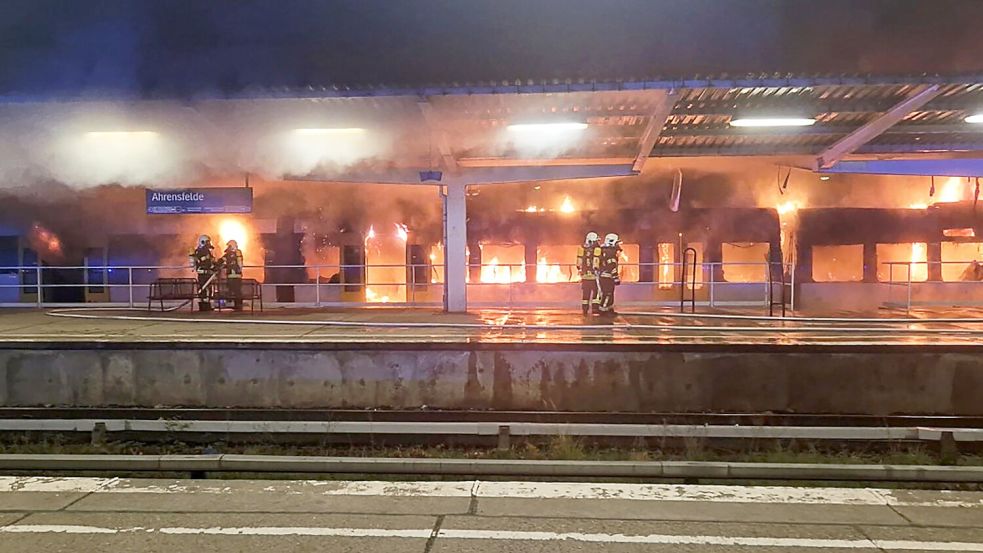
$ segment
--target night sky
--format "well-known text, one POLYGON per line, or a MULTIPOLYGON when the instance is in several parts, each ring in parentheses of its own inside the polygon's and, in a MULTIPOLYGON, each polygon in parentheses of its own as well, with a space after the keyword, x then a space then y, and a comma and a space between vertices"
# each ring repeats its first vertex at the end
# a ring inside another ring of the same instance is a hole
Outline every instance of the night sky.
POLYGON ((271 1, 243 0, 1 0, 0 5, 0 96, 33 97, 116 94, 144 97, 192 97, 199 94, 218 95, 271 88, 334 85, 413 85, 530 79, 619 79, 755 73, 983 73, 983 0, 287 0, 271 1))

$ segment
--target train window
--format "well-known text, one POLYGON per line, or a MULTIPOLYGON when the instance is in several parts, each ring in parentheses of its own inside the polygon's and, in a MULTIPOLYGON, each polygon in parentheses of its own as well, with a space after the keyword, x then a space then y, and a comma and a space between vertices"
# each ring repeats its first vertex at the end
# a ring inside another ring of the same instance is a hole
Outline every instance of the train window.
POLYGON ((0 236, 0 275, 16 275, 18 271, 14 268, 19 265, 18 253, 19 247, 19 238, 16 236, 0 236))
MULTIPOLYGON (((444 256, 442 244, 438 243, 431 246, 429 255, 430 267, 430 282, 433 284, 443 283, 444 279, 444 256)), ((470 281, 470 270, 465 273, 466 281, 470 281)), ((470 256, 470 251, 468 248, 467 255, 470 256)))
POLYGON ((106 263, 105 256, 106 252, 104 248, 90 248, 85 251, 84 263, 86 268, 85 275, 85 280, 88 285, 87 292, 91 294, 99 294, 105 292, 104 284, 106 284, 106 263))
POLYGON ((485 283, 499 283, 526 282, 525 265, 525 247, 521 244, 480 244, 481 254, 481 261, 480 282, 485 283))
POLYGON ((863 280, 864 268, 862 243, 853 245, 838 245, 812 246, 812 279, 816 282, 859 282, 863 280))
POLYGON ((539 245, 537 251, 536 282, 542 283, 573 282, 579 280, 576 264, 578 245, 539 245))
POLYGON ((770 246, 768 243, 758 243, 745 242, 741 243, 722 243, 723 278, 726 282, 739 283, 761 283, 767 281, 766 265, 768 258, 770 246))
POLYGON ((676 264, 676 245, 672 243, 659 243, 656 248, 657 268, 657 279, 659 289, 668 289, 672 288, 676 280, 677 269, 676 264))
POLYGON ((977 280, 977 276, 971 265, 972 261, 983 262, 983 243, 965 242, 943 242, 941 246, 942 274, 943 281, 954 281, 977 280))
POLYGON ((399 302, 406 301, 406 289, 407 275, 406 271, 407 243, 403 237, 395 233, 387 234, 380 233, 374 238, 366 240, 365 256, 366 260, 366 301, 378 303, 399 302))
POLYGON ((876 244, 877 270, 878 281, 885 282, 904 282, 909 281, 908 268, 911 267, 910 281, 915 282, 922 282, 927 280, 928 271, 927 266, 927 243, 917 243, 883 244, 876 244))
POLYGON ((304 251, 305 262, 307 266, 308 277, 313 283, 319 276, 321 283, 336 282, 340 282, 341 249, 339 246, 327 245, 318 245, 304 251))
POLYGON ((622 244, 622 250, 619 271, 622 282, 639 282, 639 268, 638 264, 640 260, 640 249, 638 244, 622 244))

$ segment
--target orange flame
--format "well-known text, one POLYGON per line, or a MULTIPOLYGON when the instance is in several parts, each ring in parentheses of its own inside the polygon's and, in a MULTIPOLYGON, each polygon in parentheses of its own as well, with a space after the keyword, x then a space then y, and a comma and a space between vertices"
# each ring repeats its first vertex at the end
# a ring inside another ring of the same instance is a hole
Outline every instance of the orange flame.
POLYGON ((397 236, 401 241, 406 242, 408 241, 408 228, 405 224, 397 223, 396 222, 395 227, 397 236))
POLYGON ((575 207, 570 197, 566 196, 559 210, 563 213, 572 213, 576 211, 575 207))

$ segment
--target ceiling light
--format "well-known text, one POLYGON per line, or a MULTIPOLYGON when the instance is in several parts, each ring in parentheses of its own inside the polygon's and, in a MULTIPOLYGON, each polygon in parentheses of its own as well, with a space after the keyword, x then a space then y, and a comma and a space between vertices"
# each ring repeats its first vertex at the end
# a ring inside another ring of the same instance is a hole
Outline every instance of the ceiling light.
POLYGON ((307 136, 347 135, 361 134, 365 132, 364 128, 351 127, 353 128, 299 128, 294 130, 295 134, 307 136))
POLYGON ((977 114, 971 115, 965 118, 965 122, 970 123, 979 124, 983 123, 983 113, 979 113, 977 114))
POLYGON ((730 125, 736 127, 783 127, 806 126, 813 125, 816 121, 812 118, 788 117, 766 118, 748 117, 733 119, 730 121, 730 125))
POLYGON ((512 132, 551 132, 574 131, 580 131, 588 128, 587 123, 577 122, 556 122, 552 123, 532 123, 514 124, 508 125, 507 129, 512 132))
POLYGON ((86 138, 100 139, 103 138, 115 139, 122 138, 154 138, 158 136, 158 133, 151 131, 94 131, 85 133, 86 138))
POLYGON ((829 179, 832 178, 828 175, 822 175, 821 177, 820 175, 820 180, 825 181, 831 180, 829 179))

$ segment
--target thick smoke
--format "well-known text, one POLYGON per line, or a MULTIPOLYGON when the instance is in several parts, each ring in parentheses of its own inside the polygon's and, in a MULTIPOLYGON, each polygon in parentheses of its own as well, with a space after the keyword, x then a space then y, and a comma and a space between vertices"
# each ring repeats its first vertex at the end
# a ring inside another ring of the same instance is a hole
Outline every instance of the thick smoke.
POLYGON ((174 102, 108 103, 47 103, 13 104, 0 107, 0 187, 24 186, 34 181, 52 180, 79 188, 109 184, 152 186, 178 186, 213 177, 249 173, 271 179, 307 175, 340 176, 354 167, 386 165, 396 160, 409 161, 415 151, 409 142, 393 157, 393 141, 409 133, 410 125, 393 116, 387 105, 365 114, 366 108, 353 108, 342 101, 331 102, 282 100, 272 101, 198 103, 193 106, 174 102))

